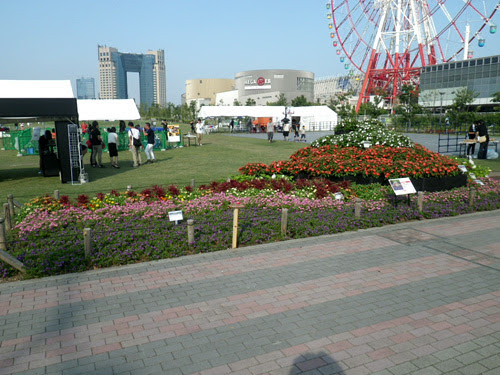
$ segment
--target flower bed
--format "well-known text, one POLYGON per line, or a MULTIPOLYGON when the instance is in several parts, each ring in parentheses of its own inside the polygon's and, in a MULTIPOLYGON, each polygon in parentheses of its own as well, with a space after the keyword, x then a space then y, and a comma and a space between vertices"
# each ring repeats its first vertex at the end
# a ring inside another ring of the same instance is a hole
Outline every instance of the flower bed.
POLYGON ((420 145, 413 147, 398 147, 376 146, 366 149, 355 147, 347 147, 326 145, 321 147, 307 147, 297 151, 286 161, 280 161, 267 165, 260 163, 250 163, 239 169, 242 174, 250 176, 260 176, 278 174, 283 174, 288 176, 308 178, 315 177, 331 178, 359 177, 378 180, 403 177, 420 178, 451 176, 460 174, 457 161, 437 153, 432 152, 420 145))
MULTIPOLYGON (((153 187, 140 193, 131 192, 100 194, 92 198, 82 196, 74 203, 64 196, 59 201, 46 197, 36 199, 25 207, 14 230, 9 233, 9 252, 27 265, 29 277, 38 277, 192 254, 227 249, 231 246, 232 214, 229 204, 240 203, 245 206, 240 212, 241 237, 240 244, 244 246, 291 238, 298 238, 366 228, 415 219, 439 217, 500 208, 500 182, 483 178, 484 186, 479 186, 475 206, 469 207, 467 187, 444 192, 424 194, 424 212, 417 211, 416 197, 412 196, 410 204, 402 203, 396 205, 388 198, 389 188, 381 185, 361 186, 355 184, 342 186, 316 181, 307 186, 284 180, 251 183, 223 182, 195 190, 153 187), (188 245, 186 221, 176 225, 168 220, 168 211, 183 210, 185 219, 193 219, 195 223, 195 242, 188 245), (94 252, 89 260, 85 258, 83 252, 83 227, 93 229, 94 252), (281 208, 289 208, 288 232, 285 237, 280 234, 281 208), (355 218, 353 197, 363 198, 361 219, 355 218), (334 195, 338 188, 343 194, 346 200, 337 200, 334 195), (317 196, 318 190, 323 192, 321 198, 317 196)), ((16 273, 12 268, 0 262, 0 275, 5 278, 16 273)))

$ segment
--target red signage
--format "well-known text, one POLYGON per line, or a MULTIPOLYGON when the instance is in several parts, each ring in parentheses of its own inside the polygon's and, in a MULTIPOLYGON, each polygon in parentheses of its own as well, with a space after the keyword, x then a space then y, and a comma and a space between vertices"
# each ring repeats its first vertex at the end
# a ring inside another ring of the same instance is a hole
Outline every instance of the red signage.
POLYGON ((257 84, 260 86, 263 86, 266 82, 265 78, 261 77, 260 76, 257 80, 257 84))

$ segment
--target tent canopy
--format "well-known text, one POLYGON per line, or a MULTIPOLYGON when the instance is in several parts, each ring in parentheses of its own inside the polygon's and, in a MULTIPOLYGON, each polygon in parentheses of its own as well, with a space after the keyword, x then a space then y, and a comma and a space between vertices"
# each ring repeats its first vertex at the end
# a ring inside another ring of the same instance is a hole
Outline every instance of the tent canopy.
POLYGON ((281 106, 202 106, 198 115, 198 116, 202 118, 213 117, 277 117, 281 119, 284 115, 285 107, 281 106))
MULTIPOLYGON (((273 117, 274 121, 280 120, 285 117, 285 106, 203 106, 200 110, 198 116, 202 118, 213 117, 273 117)), ((287 115, 289 118, 294 116, 301 117, 301 123, 307 127, 313 122, 317 123, 322 122, 328 122, 337 123, 338 114, 326 106, 308 106, 306 107, 287 107, 292 112, 287 115)))
POLYGON ((100 100, 83 100, 78 99, 77 101, 79 118, 80 121, 103 120, 108 120, 112 121, 119 120, 137 120, 141 118, 134 100, 132 99, 122 99, 100 100))
POLYGON ((66 119, 72 121, 76 121, 78 116, 76 101, 73 94, 70 81, 37 81, 15 80, 0 80, 0 118, 14 121, 17 119, 34 119, 47 120, 66 119))

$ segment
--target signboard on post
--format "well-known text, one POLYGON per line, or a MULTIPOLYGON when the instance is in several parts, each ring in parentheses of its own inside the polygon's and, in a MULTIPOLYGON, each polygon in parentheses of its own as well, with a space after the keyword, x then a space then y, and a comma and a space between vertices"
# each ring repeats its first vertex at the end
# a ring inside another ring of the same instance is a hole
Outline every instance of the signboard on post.
POLYGON ((390 179, 389 182, 396 196, 397 195, 401 195, 413 194, 417 193, 410 179, 408 178, 400 178, 398 179, 390 179))
POLYGON ((168 211, 169 221, 174 221, 177 226, 178 222, 183 220, 183 214, 182 210, 178 210, 180 211, 168 211))
POLYGON ((179 125, 168 125, 168 133, 167 138, 169 143, 181 142, 180 141, 180 130, 179 125))

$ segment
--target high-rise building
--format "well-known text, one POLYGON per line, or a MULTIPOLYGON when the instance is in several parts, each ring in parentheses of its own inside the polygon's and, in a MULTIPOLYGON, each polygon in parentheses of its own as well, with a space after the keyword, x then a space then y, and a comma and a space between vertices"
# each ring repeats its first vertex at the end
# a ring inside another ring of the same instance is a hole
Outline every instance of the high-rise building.
POLYGON ((77 79, 76 78, 77 95, 77 99, 96 99, 95 92, 95 82, 94 78, 83 78, 77 79))
POLYGON ((153 104, 157 104, 161 106, 166 106, 166 82, 164 50, 150 51, 144 54, 120 53, 116 48, 103 46, 98 46, 99 63, 100 99, 128 99, 127 72, 139 72, 139 78, 140 100, 141 105, 151 106, 153 104))

